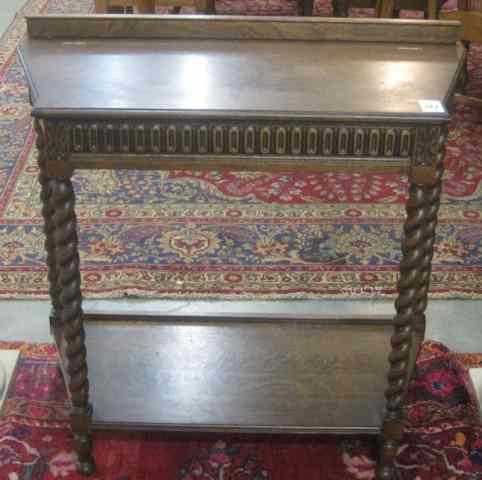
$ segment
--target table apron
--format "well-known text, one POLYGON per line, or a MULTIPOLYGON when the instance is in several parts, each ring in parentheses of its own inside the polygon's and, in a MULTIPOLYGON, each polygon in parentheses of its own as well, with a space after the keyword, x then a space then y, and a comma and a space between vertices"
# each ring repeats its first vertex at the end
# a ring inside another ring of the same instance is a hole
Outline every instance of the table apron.
MULTIPOLYGON (((257 171, 264 172, 287 171, 328 172, 358 172, 362 171, 379 172, 406 173, 410 172, 411 158, 395 157, 386 158, 368 157, 359 158, 346 156, 340 157, 329 157, 299 156, 283 157, 272 155, 241 155, 237 156, 229 155, 203 155, 155 154, 71 154, 68 163, 75 169, 145 169, 168 170, 216 170, 257 171)), ((50 163, 55 169, 55 161, 50 163)))
POLYGON ((39 126, 44 132, 47 145, 46 163, 48 175, 52 177, 65 177, 76 169, 231 170, 276 172, 299 171, 316 172, 407 173, 412 181, 421 184, 431 184, 437 181, 436 166, 445 141, 446 125, 374 124, 341 124, 309 123, 305 124, 233 122, 227 121, 213 124, 187 121, 178 123, 164 122, 111 122, 40 120, 39 126))

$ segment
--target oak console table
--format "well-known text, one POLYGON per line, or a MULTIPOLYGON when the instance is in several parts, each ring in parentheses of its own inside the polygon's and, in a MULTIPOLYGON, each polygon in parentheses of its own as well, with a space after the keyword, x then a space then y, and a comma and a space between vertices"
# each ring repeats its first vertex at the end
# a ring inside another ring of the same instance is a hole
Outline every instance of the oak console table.
POLYGON ((91 427, 228 432, 313 433, 382 433, 377 479, 394 478, 394 458, 403 433, 403 401, 423 334, 440 193, 450 100, 465 51, 457 42, 458 22, 254 17, 104 16, 40 16, 27 18, 28 36, 19 49, 28 79, 36 130, 52 309, 51 322, 72 403, 71 423, 81 472, 89 475, 93 470, 91 427), (177 317, 149 318, 84 314, 82 308, 75 201, 71 178, 75 169, 219 169, 263 171, 291 171, 396 172, 410 176, 395 319, 303 317, 177 317), (89 351, 90 393, 85 344, 89 351))

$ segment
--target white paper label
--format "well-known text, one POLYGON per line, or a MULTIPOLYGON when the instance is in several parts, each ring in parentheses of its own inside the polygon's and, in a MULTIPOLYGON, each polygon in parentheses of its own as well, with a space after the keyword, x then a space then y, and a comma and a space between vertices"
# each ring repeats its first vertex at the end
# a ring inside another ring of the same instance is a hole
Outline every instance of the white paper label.
POLYGON ((443 106, 440 101, 436 100, 418 100, 419 105, 421 109, 424 113, 444 113, 445 111, 444 107, 443 106))

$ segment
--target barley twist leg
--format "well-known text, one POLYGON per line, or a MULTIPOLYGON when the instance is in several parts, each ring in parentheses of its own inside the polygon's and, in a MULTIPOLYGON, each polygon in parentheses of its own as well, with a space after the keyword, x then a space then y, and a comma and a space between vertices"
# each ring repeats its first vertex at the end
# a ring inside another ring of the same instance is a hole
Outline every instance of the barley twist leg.
POLYGON ((438 214, 442 187, 443 165, 443 159, 445 152, 445 134, 443 139, 440 143, 441 147, 437 153, 437 159, 436 180, 433 185, 419 187, 424 191, 418 195, 423 199, 422 214, 423 220, 422 225, 423 231, 420 246, 423 254, 420 260, 419 295, 417 299, 417 314, 413 319, 412 343, 410 364, 407 374, 407 383, 412 376, 415 366, 416 359, 420 350, 421 345, 425 337, 425 330, 426 324, 425 311, 427 304, 431 273, 431 267, 434 250, 435 236, 438 219, 438 214))
POLYGON ((85 337, 83 325, 82 298, 80 287, 80 278, 76 216, 74 211, 75 199, 71 179, 57 178, 52 181, 52 192, 50 196, 50 206, 52 210, 52 220, 54 227, 53 235, 57 268, 58 301, 61 307, 59 316, 63 329, 63 337, 65 348, 67 384, 73 406, 71 416, 71 422, 74 439, 74 445, 79 457, 79 472, 88 475, 94 472, 95 468, 94 460, 92 456, 91 417, 92 410, 89 404, 89 386, 87 372, 85 337))
POLYGON ((386 401, 386 409, 381 438, 381 456, 377 469, 377 479, 386 480, 395 478, 394 460, 403 435, 403 404, 408 383, 413 372, 416 358, 425 333, 425 312, 430 279, 438 211, 440 203, 441 183, 443 173, 444 137, 438 143, 440 147, 437 153, 436 176, 434 183, 429 185, 422 185, 411 183, 406 209, 407 217, 404 224, 404 234, 402 242, 402 260, 400 264, 400 275, 397 287, 398 295, 395 303, 396 315, 394 319, 394 332, 391 340, 392 350, 389 357, 388 387, 385 393, 386 401))
POLYGON ((42 205, 42 215, 44 220, 45 248, 47 255, 46 261, 48 269, 49 292, 52 305, 52 310, 50 316, 50 322, 51 332, 55 333, 58 329, 60 306, 58 296, 59 292, 57 282, 58 272, 55 257, 55 249, 53 237, 54 227, 52 219, 52 211, 49 200, 52 192, 52 182, 47 173, 46 165, 48 153, 46 146, 45 134, 40 120, 36 119, 34 125, 37 136, 36 144, 38 152, 38 165, 40 170, 38 179, 41 187, 40 197, 42 205))

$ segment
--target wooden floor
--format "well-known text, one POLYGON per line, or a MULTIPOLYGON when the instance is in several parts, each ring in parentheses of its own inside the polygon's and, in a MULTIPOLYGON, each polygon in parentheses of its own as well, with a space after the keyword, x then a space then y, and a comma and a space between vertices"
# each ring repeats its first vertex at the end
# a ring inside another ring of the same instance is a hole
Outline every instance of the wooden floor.
POLYGON ((356 319, 347 319, 335 323, 322 319, 306 318, 302 320, 272 318, 264 321, 254 318, 212 318, 208 320, 165 317, 162 322, 143 322, 99 321, 100 317, 90 316, 86 329, 89 367, 95 426, 103 428, 138 428, 142 429, 262 432, 297 433, 305 432, 320 433, 375 433, 380 429, 391 328, 386 319, 378 322, 356 319))

